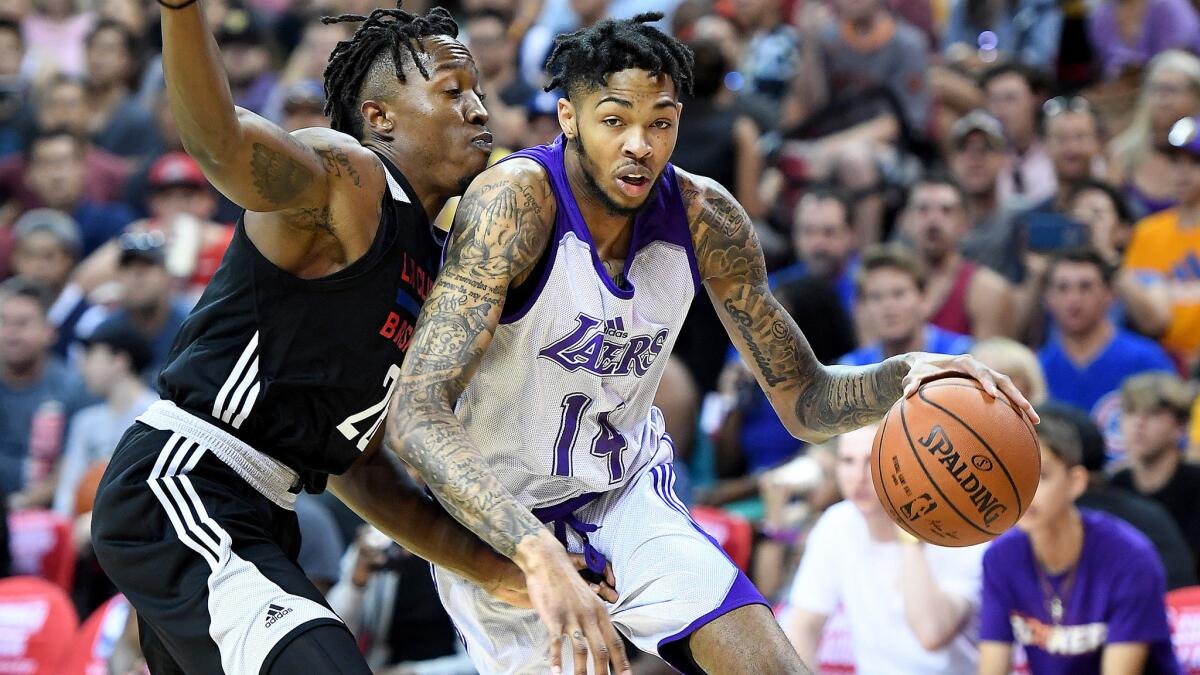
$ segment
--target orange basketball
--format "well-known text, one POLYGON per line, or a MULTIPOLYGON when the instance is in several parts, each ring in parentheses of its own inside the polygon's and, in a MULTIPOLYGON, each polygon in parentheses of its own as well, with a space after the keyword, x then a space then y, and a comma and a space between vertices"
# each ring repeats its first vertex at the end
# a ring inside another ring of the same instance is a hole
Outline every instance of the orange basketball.
POLYGON ((886 511, 897 524, 923 541, 943 546, 967 546, 992 540, 1014 525, 1027 508, 1040 480, 1040 452, 1033 426, 1002 393, 997 399, 987 395, 977 381, 963 377, 946 377, 924 383, 915 396, 897 401, 888 412, 876 433, 871 459, 871 472, 876 492, 886 511))
POLYGON ((92 510, 99 483, 109 462, 106 458, 97 461, 90 466, 81 478, 76 491, 75 508, 75 515, 77 516, 92 510))

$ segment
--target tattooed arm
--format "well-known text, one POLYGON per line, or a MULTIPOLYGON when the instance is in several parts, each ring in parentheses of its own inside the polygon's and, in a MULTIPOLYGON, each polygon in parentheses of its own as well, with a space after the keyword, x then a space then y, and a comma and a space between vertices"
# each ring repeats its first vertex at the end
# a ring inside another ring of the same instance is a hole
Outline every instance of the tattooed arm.
POLYGON ((363 232, 333 232, 331 208, 338 210, 338 223, 347 228, 372 228, 365 233, 368 247, 377 221, 378 199, 365 199, 366 195, 382 196, 386 183, 377 159, 351 137, 329 130, 307 130, 293 135, 249 111, 235 107, 215 40, 205 24, 202 1, 179 10, 162 10, 163 66, 168 100, 185 149, 198 163, 215 187, 248 212, 246 224, 253 241, 270 260, 290 272, 301 272, 313 265, 312 252, 328 257, 351 256, 363 249, 363 232))
POLYGON ((921 380, 951 370, 979 379, 993 394, 997 387, 1032 413, 1032 409, 1007 378, 982 366, 968 357, 949 357, 918 353, 903 354, 868 367, 822 366, 791 316, 781 307, 769 288, 763 254, 751 222, 742 207, 717 182, 676 169, 687 212, 700 273, 723 325, 788 431, 798 438, 816 442, 878 421, 901 395, 915 389, 921 380))
POLYGON ((385 444, 418 471, 449 513, 503 555, 512 558, 526 575, 529 597, 554 640, 549 653, 552 665, 561 657, 560 638, 568 634, 576 654, 576 672, 584 672, 589 645, 597 672, 606 672, 609 660, 619 673, 629 669, 620 640, 612 628, 606 611, 576 572, 561 544, 500 482, 454 413, 454 406, 478 366, 493 337, 509 287, 524 280, 549 244, 556 208, 544 171, 532 160, 514 159, 487 170, 472 183, 458 206, 443 266, 425 303, 406 357, 387 421, 385 444))

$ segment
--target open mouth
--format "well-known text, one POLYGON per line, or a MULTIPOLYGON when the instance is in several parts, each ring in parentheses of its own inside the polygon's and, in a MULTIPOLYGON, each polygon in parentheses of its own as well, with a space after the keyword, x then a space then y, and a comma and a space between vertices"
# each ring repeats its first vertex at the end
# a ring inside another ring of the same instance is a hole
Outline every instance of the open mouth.
POLYGON ((640 167, 633 167, 620 171, 617 177, 618 186, 622 192, 629 196, 633 197, 640 196, 646 192, 651 184, 651 175, 649 171, 640 167))

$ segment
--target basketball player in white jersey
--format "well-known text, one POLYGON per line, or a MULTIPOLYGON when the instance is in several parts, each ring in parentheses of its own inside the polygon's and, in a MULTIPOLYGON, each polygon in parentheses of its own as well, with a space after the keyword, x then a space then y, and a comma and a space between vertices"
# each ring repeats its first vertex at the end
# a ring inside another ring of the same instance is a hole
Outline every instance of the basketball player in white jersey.
POLYGON ((657 654, 683 673, 807 673, 752 584, 694 523, 672 491, 671 442, 651 401, 694 293, 705 286, 732 339, 790 432, 816 442, 880 419, 894 401, 930 376, 951 370, 977 378, 994 394, 998 388, 1032 414, 1032 409, 1008 379, 965 357, 907 354, 867 368, 825 367, 816 360, 804 337, 769 291, 761 249, 746 213, 718 183, 670 166, 681 108, 677 95, 690 88, 692 60, 688 49, 648 24, 662 16, 650 13, 627 21, 606 21, 558 39, 548 64, 553 86, 566 90, 557 110, 563 135, 553 144, 518 152, 481 174, 468 189, 457 212, 443 267, 422 312, 389 417, 387 445, 416 468, 448 511, 524 570, 534 610, 507 607, 458 574, 437 568, 440 595, 481 673, 556 673, 568 651, 576 673, 628 671, 627 658, 611 634, 614 625, 640 649, 657 654), (621 599, 606 607, 573 572, 565 551, 583 552, 597 571, 611 561, 621 599))

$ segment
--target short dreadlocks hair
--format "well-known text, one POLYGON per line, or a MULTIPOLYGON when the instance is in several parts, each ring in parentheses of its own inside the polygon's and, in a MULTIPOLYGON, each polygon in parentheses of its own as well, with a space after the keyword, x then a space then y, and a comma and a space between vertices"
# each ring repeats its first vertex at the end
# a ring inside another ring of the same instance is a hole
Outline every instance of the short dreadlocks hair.
POLYGON ((390 67, 400 82, 404 83, 403 60, 407 54, 417 69, 427 80, 430 76, 417 52, 424 52, 423 38, 442 34, 455 39, 458 35, 458 25, 443 7, 433 7, 424 15, 416 15, 399 9, 401 1, 397 0, 395 9, 376 8, 367 16, 348 14, 322 18, 322 23, 362 22, 350 39, 337 43, 323 76, 326 99, 324 113, 330 118, 332 128, 361 139, 363 131, 360 109, 364 86, 384 67, 390 67))
POLYGON ((661 12, 640 13, 631 20, 604 20, 590 27, 556 37, 546 68, 551 78, 544 90, 563 89, 569 98, 577 93, 607 85, 607 75, 626 69, 643 69, 655 75, 663 74, 670 78, 678 91, 691 94, 693 78, 693 53, 686 45, 649 24, 664 18, 661 12))

